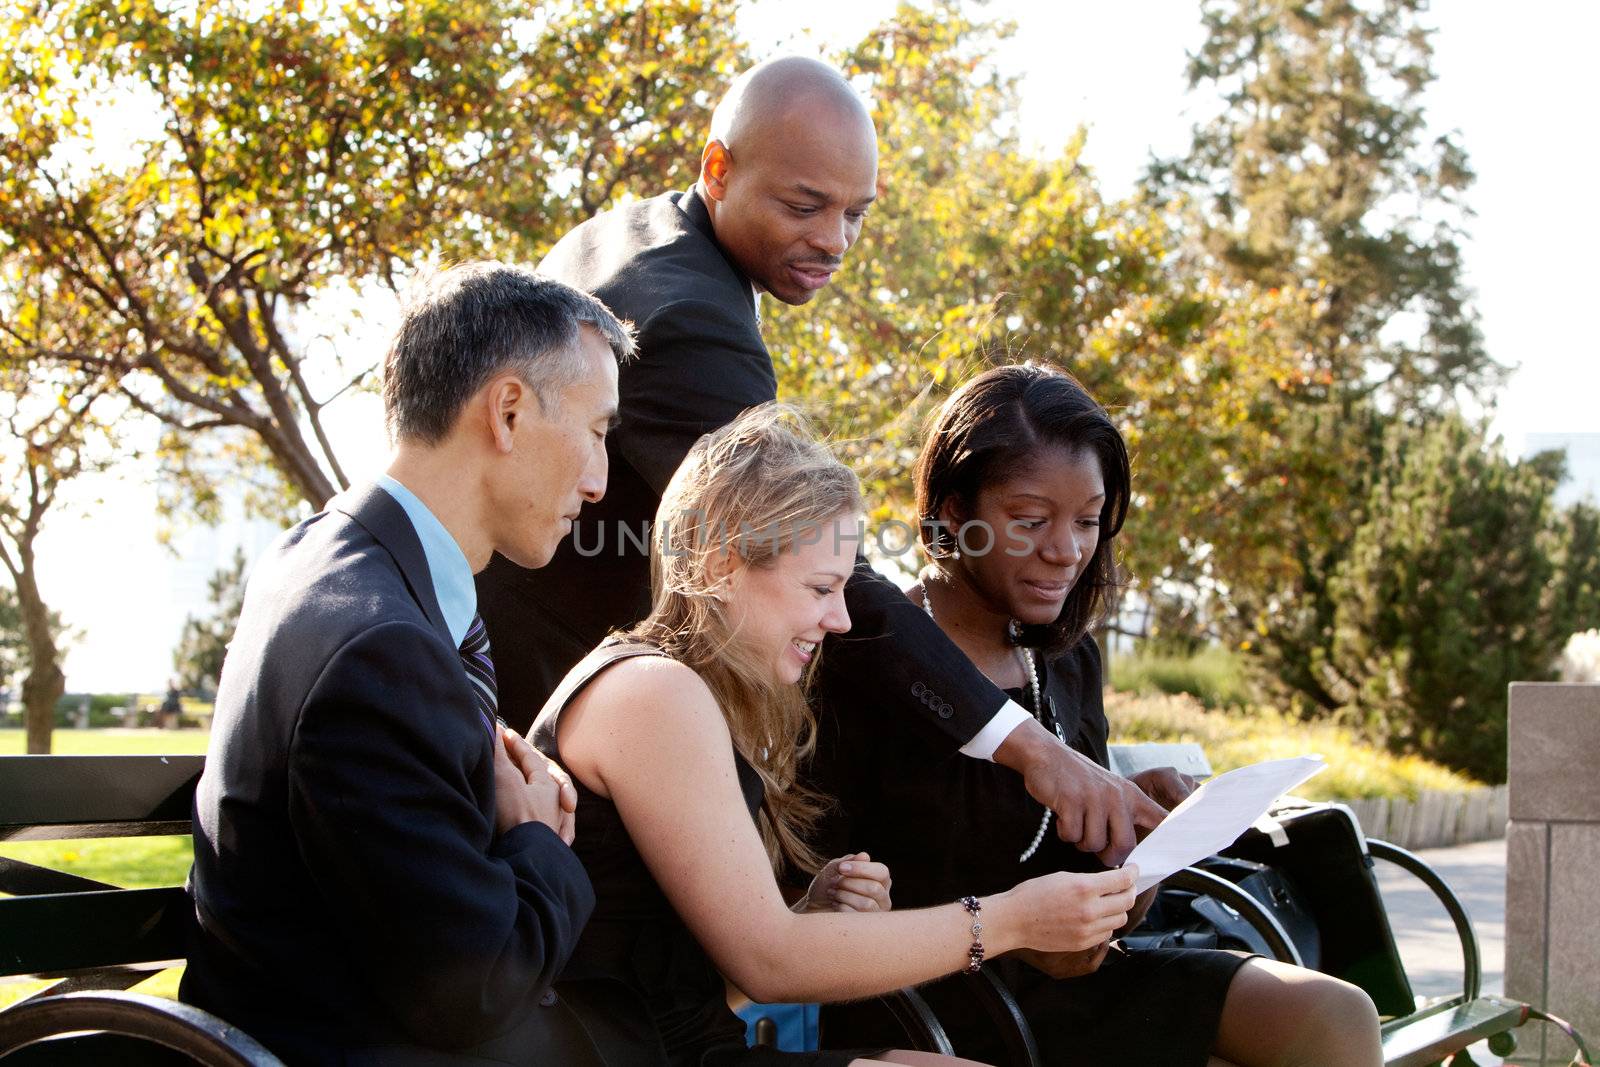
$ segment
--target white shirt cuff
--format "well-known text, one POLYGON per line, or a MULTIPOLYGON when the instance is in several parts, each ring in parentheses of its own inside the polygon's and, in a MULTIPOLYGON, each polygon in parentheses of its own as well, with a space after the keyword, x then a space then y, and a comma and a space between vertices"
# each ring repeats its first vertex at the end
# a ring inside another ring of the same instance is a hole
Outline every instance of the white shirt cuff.
POLYGON ((1007 700, 985 726, 964 746, 959 750, 962 754, 975 759, 992 760, 994 753, 1013 730, 1032 716, 1013 700, 1007 700))

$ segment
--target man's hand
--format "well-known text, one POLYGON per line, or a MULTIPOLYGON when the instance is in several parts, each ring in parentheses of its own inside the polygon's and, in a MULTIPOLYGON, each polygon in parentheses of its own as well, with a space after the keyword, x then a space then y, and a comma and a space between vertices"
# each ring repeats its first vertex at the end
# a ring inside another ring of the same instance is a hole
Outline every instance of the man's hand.
POLYGON ((889 911, 892 907, 890 893, 891 879, 888 866, 870 861, 868 853, 857 853, 829 861, 812 882, 805 895, 791 909, 798 913, 825 911, 889 911))
POLYGON ((566 771, 541 753, 514 731, 502 727, 496 730, 501 743, 495 746, 496 831, 503 834, 515 826, 528 822, 542 822, 556 832, 569 846, 575 838, 576 789, 566 771))
POLYGON ((1149 768, 1129 777, 1146 795, 1169 811, 1183 802, 1198 786, 1196 779, 1171 767, 1149 768))
POLYGON ((1055 812, 1058 837, 1085 852, 1096 853, 1108 867, 1120 866, 1137 843, 1138 831, 1152 829, 1163 820, 1167 812, 1144 794, 1137 784, 1110 772, 1062 743, 1032 718, 1012 731, 996 750, 993 760, 1022 774, 1029 794, 1055 812))
POLYGON ((1062 952, 1042 952, 1030 949, 1020 949, 1008 954, 1008 958, 1016 958, 1056 979, 1070 978, 1092 973, 1102 964, 1110 948, 1109 940, 1086 950, 1062 952))

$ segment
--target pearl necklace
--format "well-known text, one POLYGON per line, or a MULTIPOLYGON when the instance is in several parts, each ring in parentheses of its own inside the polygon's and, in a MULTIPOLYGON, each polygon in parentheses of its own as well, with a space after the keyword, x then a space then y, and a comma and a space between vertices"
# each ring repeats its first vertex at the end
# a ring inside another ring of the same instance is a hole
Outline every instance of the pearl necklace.
MULTIPOLYGON (((1043 715, 1044 708, 1036 662, 1033 651, 1017 644, 1015 651, 1029 684, 1029 694, 1031 698, 1031 714, 1044 726, 1043 715)), ((1018 862, 1025 863, 1036 853, 1041 844, 1054 813, 1046 805, 1038 828, 1026 849, 1019 855, 1018 862)), ((936 622, 931 602, 928 596, 925 578, 922 593, 922 604, 927 615, 936 622)), ((1065 745, 1064 735, 1059 723, 1052 714, 1051 726, 1058 739, 1065 745)), ((1013 619, 1010 625, 1012 636, 1017 635, 1018 625, 1013 619)))

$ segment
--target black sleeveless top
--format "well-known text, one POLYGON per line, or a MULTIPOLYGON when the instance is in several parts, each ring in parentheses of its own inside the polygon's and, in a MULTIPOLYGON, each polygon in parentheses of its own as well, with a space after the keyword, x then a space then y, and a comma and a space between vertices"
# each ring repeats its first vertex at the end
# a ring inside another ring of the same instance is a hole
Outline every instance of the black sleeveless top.
MULTIPOLYGON (((588 873, 596 895, 596 906, 561 980, 609 979, 622 981, 642 999, 659 1032, 670 1062, 675 1065, 798 1064, 848 1064, 858 1053, 787 1054, 745 1047, 745 1024, 727 1007, 725 980, 672 907, 637 850, 614 804, 574 779, 579 796, 579 827, 573 847, 588 873)), ((561 712, 599 673, 619 661, 643 655, 665 655, 652 645, 621 639, 608 639, 571 670, 536 718, 529 737, 537 748, 558 763, 561 759, 556 735, 561 712)), ((758 773, 734 750, 735 767, 747 807, 753 820, 765 794, 758 773)))

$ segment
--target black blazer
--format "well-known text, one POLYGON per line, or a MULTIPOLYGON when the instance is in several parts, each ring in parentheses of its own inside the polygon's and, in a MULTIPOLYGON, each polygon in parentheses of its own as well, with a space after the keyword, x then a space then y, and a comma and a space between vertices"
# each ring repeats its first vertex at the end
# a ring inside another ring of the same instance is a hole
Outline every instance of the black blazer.
MULTIPOLYGON (((609 441, 609 483, 604 499, 587 507, 549 566, 526 571, 497 556, 478 578, 480 605, 496 655, 502 714, 512 726, 525 731, 567 672, 613 630, 643 619, 650 605, 647 529, 667 483, 695 441, 752 406, 776 399, 776 374, 761 337, 752 284, 717 244, 706 208, 695 191, 667 194, 601 213, 568 233, 539 265, 542 272, 594 294, 637 329, 639 356, 619 370, 621 424, 609 441)), ((1006 699, 895 586, 860 559, 845 596, 854 627, 849 634, 828 639, 824 655, 871 666, 879 704, 903 710, 953 749, 969 742, 1006 699)))
POLYGON ((495 833, 491 736, 473 704, 468 682, 439 608, 421 545, 402 507, 381 487, 349 491, 283 535, 256 565, 216 701, 213 739, 193 809, 195 860, 190 881, 198 925, 180 995, 243 1028, 292 1064, 422 1064, 598 1062, 569 1008, 548 992, 594 906, 592 888, 577 858, 553 831, 538 822, 495 833))
MULTIPOLYGON (((1009 889, 1020 881, 1056 871, 1097 872, 1105 869, 1095 856, 1059 839, 1052 824, 1037 850, 1025 863, 1018 860, 1037 832, 1044 809, 1028 792, 1021 776, 995 764, 950 756, 897 717, 874 714, 874 676, 824 656, 819 665, 817 747, 804 772, 807 783, 831 799, 817 827, 813 844, 829 857, 864 850, 894 873, 894 906, 913 908, 941 904, 970 893, 980 896, 1009 889)), ((1108 724, 1104 711, 1098 645, 1088 635, 1066 652, 1039 665, 1047 726, 1059 723, 1067 745, 1104 767, 1108 765, 1108 724)), ((1032 697, 1018 692, 1019 702, 1028 707, 1032 697)))

